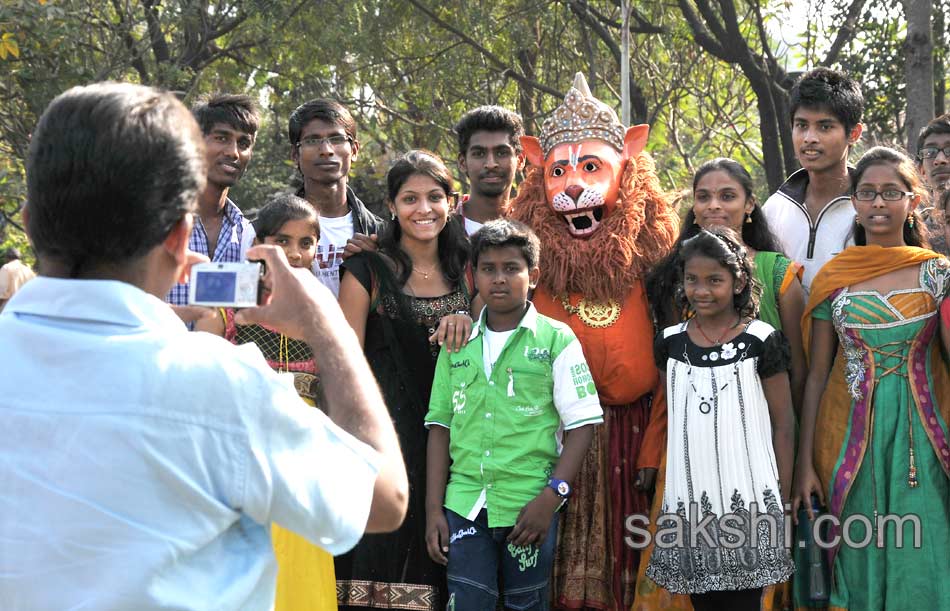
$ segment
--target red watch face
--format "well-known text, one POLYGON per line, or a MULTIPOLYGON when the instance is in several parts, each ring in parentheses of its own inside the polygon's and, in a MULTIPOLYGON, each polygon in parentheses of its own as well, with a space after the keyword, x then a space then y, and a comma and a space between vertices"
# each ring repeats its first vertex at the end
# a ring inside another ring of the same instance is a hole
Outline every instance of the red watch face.
POLYGON ((557 484, 557 491, 560 496, 564 497, 568 496, 570 492, 570 488, 567 482, 562 481, 557 484))

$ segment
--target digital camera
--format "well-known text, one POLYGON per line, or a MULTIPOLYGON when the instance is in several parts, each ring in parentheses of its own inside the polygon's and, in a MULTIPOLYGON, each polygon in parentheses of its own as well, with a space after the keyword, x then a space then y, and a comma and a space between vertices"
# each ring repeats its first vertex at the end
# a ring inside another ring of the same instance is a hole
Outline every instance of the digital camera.
POLYGON ((199 306, 245 308, 258 305, 261 292, 261 280, 263 273, 263 265, 258 262, 230 263, 220 263, 213 262, 196 264, 190 269, 189 304, 199 306))

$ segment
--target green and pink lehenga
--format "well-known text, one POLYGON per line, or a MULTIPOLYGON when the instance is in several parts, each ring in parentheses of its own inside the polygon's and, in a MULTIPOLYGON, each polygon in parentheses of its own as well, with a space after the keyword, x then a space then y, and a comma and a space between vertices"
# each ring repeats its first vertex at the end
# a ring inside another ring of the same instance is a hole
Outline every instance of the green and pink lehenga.
MULTIPOLYGON (((950 609, 950 478, 950 446, 946 419, 950 408, 950 379, 940 348, 938 309, 950 285, 950 262, 923 248, 851 247, 827 264, 813 284, 809 310, 811 319, 832 321, 840 344, 818 412, 814 445, 816 470, 822 482, 829 510, 842 525, 851 520, 850 541, 858 544, 869 537, 867 546, 842 544, 829 552, 833 570, 833 585, 828 609, 950 609), (893 269, 920 265, 919 286, 884 294, 871 290, 850 290, 849 286, 893 269), (920 525, 919 547, 915 547, 913 526, 905 525, 903 547, 897 547, 896 523, 880 520, 885 516, 918 516, 920 525)), ((845 535, 842 528, 834 528, 832 534, 845 535)))

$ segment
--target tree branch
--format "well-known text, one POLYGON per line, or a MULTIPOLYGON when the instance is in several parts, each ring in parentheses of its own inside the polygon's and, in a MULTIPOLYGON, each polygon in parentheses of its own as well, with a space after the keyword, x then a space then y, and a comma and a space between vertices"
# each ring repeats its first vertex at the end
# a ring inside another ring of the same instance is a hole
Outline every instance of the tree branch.
MULTIPOLYGON (((708 29, 715 38, 721 45, 725 45, 730 39, 726 30, 713 10, 708 0, 694 0, 696 6, 703 18, 708 29)), ((686 4, 685 0, 680 0, 680 4, 686 4)))
POLYGON ((145 10, 146 22, 152 49, 156 62, 161 63, 169 62, 171 58, 171 54, 167 42, 161 29, 160 18, 158 10, 158 0, 145 0, 143 4, 145 10))
MULTIPOLYGON (((634 33, 655 34, 668 33, 668 28, 661 26, 657 26, 649 22, 636 8, 631 8, 631 17, 637 22, 637 26, 630 25, 630 32, 634 33)), ((618 29, 622 28, 622 22, 611 19, 593 7, 588 7, 591 13, 600 21, 605 25, 618 29)), ((621 7, 621 0, 613 0, 613 4, 619 8, 621 7)))
POLYGON ((712 55, 724 61, 729 62, 735 61, 735 57, 725 49, 707 28, 693 9, 688 0, 678 0, 678 4, 693 34, 694 41, 698 44, 706 51, 712 55))
POLYGON ((830 48, 823 61, 819 64, 823 66, 830 66, 838 61, 838 59, 845 45, 852 40, 856 32, 856 26, 866 2, 866 0, 852 0, 845 19, 843 23, 839 27, 835 39, 830 48))
POLYGON ((123 44, 131 55, 131 59, 130 64, 137 72, 142 83, 149 83, 149 72, 143 60, 140 52, 136 47, 136 42, 131 33, 131 27, 118 0, 112 0, 119 21, 119 25, 123 27, 124 31, 119 35, 122 40, 123 44))
POLYGON ((442 28, 456 36, 477 50, 505 77, 510 78, 526 86, 542 91, 559 99, 565 97, 562 92, 526 77, 463 31, 438 17, 434 12, 417 0, 408 0, 408 2, 442 28))

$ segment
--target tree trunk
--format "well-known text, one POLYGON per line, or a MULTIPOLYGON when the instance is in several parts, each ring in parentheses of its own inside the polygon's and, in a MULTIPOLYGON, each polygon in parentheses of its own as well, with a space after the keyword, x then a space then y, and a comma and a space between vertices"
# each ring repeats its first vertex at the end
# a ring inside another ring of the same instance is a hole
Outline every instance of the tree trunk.
POLYGON ((799 168, 795 150, 791 134, 791 119, 789 115, 789 92, 778 83, 772 82, 772 98, 776 113, 778 125, 778 129, 782 150, 785 175, 787 176, 799 168))
MULTIPOLYGON (((536 134, 536 120, 537 114, 535 89, 519 82, 518 87, 518 104, 524 127, 527 134, 536 134)), ((533 80, 537 78, 536 71, 536 66, 538 55, 538 50, 536 44, 530 47, 519 50, 517 54, 519 65, 523 74, 533 80)))
POLYGON ((622 0, 621 59, 621 94, 622 99, 621 108, 621 121, 624 126, 629 126, 631 117, 630 84, 630 39, 629 22, 631 9, 629 0, 622 0))
POLYGON ((946 113, 946 84, 945 80, 946 60, 946 21, 943 9, 938 5, 933 12, 934 16, 933 27, 933 43, 934 47, 933 60, 934 68, 933 72, 934 78, 934 115, 939 116, 946 113))
POLYGON ((771 89, 772 83, 766 74, 758 70, 754 71, 747 70, 743 66, 743 71, 748 79, 756 97, 760 122, 759 129, 762 142, 762 148, 766 177, 770 193, 776 191, 784 181, 786 176, 784 158, 782 150, 782 140, 780 125, 786 118, 778 116, 771 89))
POLYGON ((902 0, 907 26, 907 36, 903 46, 905 54, 905 78, 907 102, 905 124, 906 147, 912 154, 916 153, 916 141, 919 131, 934 117, 933 44, 931 29, 931 20, 933 4, 932 0, 902 0))

